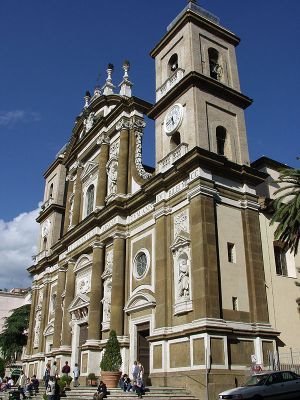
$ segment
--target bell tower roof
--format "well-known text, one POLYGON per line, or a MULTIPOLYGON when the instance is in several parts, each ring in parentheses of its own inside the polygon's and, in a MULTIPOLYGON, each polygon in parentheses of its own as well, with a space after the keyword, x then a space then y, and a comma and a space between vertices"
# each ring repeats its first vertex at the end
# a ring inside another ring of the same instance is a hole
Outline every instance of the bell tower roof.
POLYGON ((203 8, 197 4, 197 0, 189 0, 187 5, 185 7, 172 22, 168 25, 167 30, 169 32, 172 28, 180 18, 184 15, 187 10, 190 10, 199 15, 218 25, 220 24, 220 18, 216 16, 207 10, 203 8))

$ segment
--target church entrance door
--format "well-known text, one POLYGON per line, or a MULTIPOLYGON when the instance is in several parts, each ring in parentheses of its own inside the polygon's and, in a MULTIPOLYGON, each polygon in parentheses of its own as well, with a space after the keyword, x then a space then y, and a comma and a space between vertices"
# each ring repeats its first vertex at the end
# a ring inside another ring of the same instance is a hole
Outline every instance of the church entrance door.
POLYGON ((146 385, 150 385, 151 383, 149 377, 149 373, 150 369, 149 360, 150 359, 149 355, 150 347, 147 338, 149 335, 149 323, 144 323, 140 325, 137 325, 137 360, 141 362, 144 368, 144 384, 146 385))

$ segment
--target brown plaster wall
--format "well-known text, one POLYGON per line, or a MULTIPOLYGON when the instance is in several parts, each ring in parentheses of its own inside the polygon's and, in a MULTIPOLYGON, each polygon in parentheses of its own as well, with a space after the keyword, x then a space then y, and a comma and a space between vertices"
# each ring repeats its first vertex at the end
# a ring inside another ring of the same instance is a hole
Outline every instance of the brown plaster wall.
POLYGON ((191 342, 187 341, 185 342, 171 343, 169 349, 170 349, 169 353, 170 359, 170 367, 172 368, 189 367, 190 365, 190 343, 191 342))

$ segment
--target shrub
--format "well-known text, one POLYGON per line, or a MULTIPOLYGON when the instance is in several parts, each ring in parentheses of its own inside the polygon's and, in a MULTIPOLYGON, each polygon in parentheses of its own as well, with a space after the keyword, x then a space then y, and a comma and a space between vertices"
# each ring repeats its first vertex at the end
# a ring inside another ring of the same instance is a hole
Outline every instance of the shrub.
POLYGON ((122 364, 122 359, 120 350, 120 346, 117 338, 115 330, 111 330, 110 333, 109 338, 107 342, 104 354, 100 363, 100 366, 101 370, 106 371, 117 372, 119 371, 122 364))

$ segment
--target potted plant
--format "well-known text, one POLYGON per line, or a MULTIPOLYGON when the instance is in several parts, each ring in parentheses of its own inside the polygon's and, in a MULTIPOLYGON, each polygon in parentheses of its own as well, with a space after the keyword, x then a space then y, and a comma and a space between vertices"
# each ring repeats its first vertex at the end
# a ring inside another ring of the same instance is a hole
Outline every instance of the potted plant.
POLYGON ((106 346, 104 354, 100 363, 101 373, 101 377, 104 382, 107 386, 113 388, 118 387, 119 380, 121 375, 120 369, 122 364, 122 359, 120 350, 120 346, 115 331, 111 329, 109 336, 106 346))
POLYGON ((90 386, 97 386, 97 382, 98 380, 95 374, 95 373, 92 372, 88 374, 87 379, 87 384, 90 386))
POLYGON ((58 382, 61 388, 63 388, 64 389, 60 391, 63 392, 67 390, 71 390, 70 385, 71 382, 73 378, 69 375, 62 375, 58 382))

